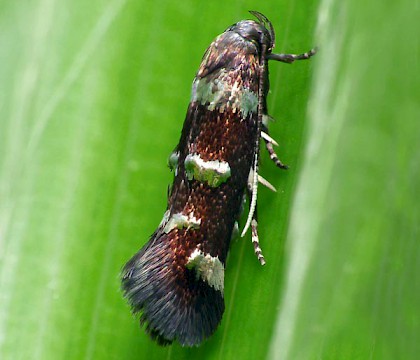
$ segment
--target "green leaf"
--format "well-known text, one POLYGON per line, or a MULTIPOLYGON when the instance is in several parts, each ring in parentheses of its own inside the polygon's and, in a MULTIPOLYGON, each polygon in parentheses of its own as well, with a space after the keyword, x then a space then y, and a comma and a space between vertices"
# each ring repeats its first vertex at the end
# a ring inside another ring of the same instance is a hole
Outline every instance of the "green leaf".
POLYGON ((0 288, 0 359, 147 359, 200 357, 204 359, 309 358, 363 358, 367 354, 377 358, 413 358, 417 350, 419 288, 413 277, 419 272, 417 240, 419 234, 418 189, 419 177, 417 137, 419 108, 414 17, 415 12, 399 4, 322 4, 318 16, 316 3, 271 2, 256 6, 255 2, 153 2, 123 0, 65 1, 0 2, 0 84, 0 288), (191 82, 202 56, 212 39, 235 21, 252 17, 246 11, 254 9, 266 14, 277 30, 276 52, 300 52, 310 50, 317 16, 321 51, 313 61, 286 65, 273 62, 270 67, 271 93, 268 100, 270 113, 277 121, 271 125, 271 133, 280 144, 279 155, 291 170, 281 173, 264 154, 260 173, 278 187, 276 196, 261 188, 259 192, 260 239, 268 265, 261 267, 254 255, 249 236, 233 243, 226 270, 226 311, 217 333, 199 348, 157 347, 139 326, 120 293, 119 272, 124 263, 145 243, 161 219, 166 206, 166 190, 173 177, 166 165, 167 158, 178 141, 190 95, 191 82), (304 130, 312 73, 315 77, 306 136, 304 130))
POLYGON ((418 201, 420 194, 420 155, 418 143, 420 115, 418 65, 419 46, 416 38, 419 28, 415 13, 401 3, 375 2, 339 2, 323 1, 319 11, 318 36, 320 48, 309 114, 308 138, 291 217, 291 225, 287 240, 287 265, 285 285, 281 289, 282 300, 270 353, 272 359, 415 359, 418 353, 420 286, 415 276, 420 273, 419 251, 420 217, 418 201))

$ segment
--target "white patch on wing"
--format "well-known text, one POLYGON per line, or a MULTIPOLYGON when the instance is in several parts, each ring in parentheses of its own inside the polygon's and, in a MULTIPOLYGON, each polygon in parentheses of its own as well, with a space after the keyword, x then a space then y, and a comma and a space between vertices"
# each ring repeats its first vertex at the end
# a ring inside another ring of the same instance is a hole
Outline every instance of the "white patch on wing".
POLYGON ((217 187, 228 180, 231 175, 231 170, 228 162, 216 160, 206 161, 201 158, 199 154, 188 154, 185 159, 185 169, 187 177, 190 180, 195 179, 202 182, 207 182, 209 186, 213 187, 217 187))
POLYGON ((228 81, 231 74, 230 70, 221 69, 217 78, 209 81, 205 78, 196 78, 194 81, 192 91, 191 102, 197 102, 203 105, 207 105, 207 109, 210 111, 218 110, 218 112, 222 113, 228 108, 235 112, 239 110, 244 118, 245 117, 252 113, 257 113, 258 107, 258 94, 252 91, 248 88, 237 82, 228 81))
POLYGON ((176 228, 180 229, 185 228, 187 228, 187 230, 192 229, 199 229, 201 223, 201 219, 197 219, 194 215, 193 212, 192 212, 187 215, 186 215, 182 213, 176 213, 171 216, 167 222, 163 230, 165 233, 169 233, 171 231, 176 228))
POLYGON ((201 278, 216 290, 220 291, 223 295, 224 287, 224 266, 218 257, 214 257, 209 254, 206 254, 197 248, 190 256, 186 265, 187 269, 194 269, 196 273, 197 279, 201 278))

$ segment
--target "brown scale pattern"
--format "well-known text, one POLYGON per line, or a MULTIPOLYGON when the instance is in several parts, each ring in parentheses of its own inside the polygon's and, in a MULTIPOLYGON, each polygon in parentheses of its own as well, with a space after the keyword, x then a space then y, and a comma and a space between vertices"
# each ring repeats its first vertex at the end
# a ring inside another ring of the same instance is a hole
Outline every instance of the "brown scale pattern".
MULTIPOLYGON (((255 116, 250 116, 246 119, 241 119, 236 112, 227 111, 223 114, 208 111, 205 106, 193 104, 194 111, 201 120, 198 130, 187 143, 180 155, 178 172, 170 198, 171 210, 175 213, 181 212, 185 214, 193 213, 196 218, 201 220, 200 230, 188 230, 179 237, 180 241, 175 241, 171 246, 177 255, 186 251, 187 258, 197 246, 205 252, 218 257, 224 263, 227 255, 232 229, 237 218, 250 167, 252 163, 255 140, 255 116), (214 160, 227 161, 231 169, 231 176, 226 182, 215 188, 195 180, 189 182, 186 177, 183 163, 187 155, 198 153, 203 160, 214 160)), ((177 256, 173 262, 186 261, 177 256)), ((179 233, 181 230, 173 230, 179 233)))

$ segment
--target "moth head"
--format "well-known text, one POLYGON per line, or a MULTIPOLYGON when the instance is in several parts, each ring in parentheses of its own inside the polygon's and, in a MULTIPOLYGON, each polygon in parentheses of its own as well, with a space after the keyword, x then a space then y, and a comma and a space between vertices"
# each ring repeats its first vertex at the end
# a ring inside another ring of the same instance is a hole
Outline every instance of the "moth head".
POLYGON ((275 35, 273 27, 270 21, 262 14, 258 12, 254 11, 250 11, 259 21, 249 20, 244 20, 237 23, 228 28, 226 31, 231 31, 235 32, 243 38, 255 44, 260 51, 265 44, 266 52, 269 54, 274 47, 275 35))

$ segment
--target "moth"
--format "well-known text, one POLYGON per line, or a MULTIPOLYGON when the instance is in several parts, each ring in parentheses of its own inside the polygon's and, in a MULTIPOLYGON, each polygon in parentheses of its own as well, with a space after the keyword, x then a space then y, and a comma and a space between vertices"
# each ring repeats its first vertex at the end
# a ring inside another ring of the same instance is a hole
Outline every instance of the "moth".
POLYGON ((273 54, 275 35, 272 24, 262 13, 251 11, 257 20, 243 20, 229 27, 211 43, 205 53, 192 85, 191 98, 179 142, 168 160, 174 175, 173 184, 168 193, 167 209, 159 225, 145 246, 128 261, 122 272, 122 290, 134 313, 141 313, 140 322, 152 338, 163 346, 177 340, 182 346, 197 346, 213 334, 221 321, 224 310, 224 274, 230 242, 238 228, 238 221, 245 195, 249 198, 249 213, 241 236, 251 228, 252 241, 258 261, 264 266, 265 260, 260 247, 257 229, 257 197, 258 181, 274 189, 258 172, 260 141, 264 141, 271 158, 279 168, 287 168, 279 159, 272 146, 277 144, 268 133, 267 95, 269 90, 268 61, 275 60, 287 63, 310 58, 316 53, 315 49, 299 55, 291 54, 273 54))

